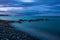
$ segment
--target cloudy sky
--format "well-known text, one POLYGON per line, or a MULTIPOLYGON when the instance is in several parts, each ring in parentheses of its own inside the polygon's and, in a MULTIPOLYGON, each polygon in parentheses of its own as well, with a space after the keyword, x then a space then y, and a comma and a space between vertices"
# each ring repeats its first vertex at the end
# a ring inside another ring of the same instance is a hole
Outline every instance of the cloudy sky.
POLYGON ((7 15, 41 15, 39 14, 46 15, 60 15, 60 0, 0 0, 0 14, 7 15))

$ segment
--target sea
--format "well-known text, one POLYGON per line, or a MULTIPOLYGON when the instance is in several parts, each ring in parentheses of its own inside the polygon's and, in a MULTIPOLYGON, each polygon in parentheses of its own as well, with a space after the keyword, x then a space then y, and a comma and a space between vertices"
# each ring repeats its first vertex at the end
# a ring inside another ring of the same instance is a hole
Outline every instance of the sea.
POLYGON ((28 21, 20 23, 19 22, 11 23, 9 24, 14 27, 18 30, 22 31, 28 34, 41 40, 60 40, 60 16, 0 16, 0 19, 3 20, 14 20, 19 21, 19 19, 27 20, 34 19, 32 20, 36 19, 40 19, 41 18, 42 19, 47 18, 49 20, 45 20, 36 22, 28 22, 28 21))

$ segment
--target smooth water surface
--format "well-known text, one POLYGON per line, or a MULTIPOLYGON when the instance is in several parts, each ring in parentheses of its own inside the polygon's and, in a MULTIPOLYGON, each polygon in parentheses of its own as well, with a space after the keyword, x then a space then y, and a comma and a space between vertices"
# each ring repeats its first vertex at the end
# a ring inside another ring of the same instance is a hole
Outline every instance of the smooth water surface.
POLYGON ((30 35, 38 38, 43 40, 47 39, 45 40, 59 40, 60 36, 60 16, 0 16, 0 19, 7 20, 17 20, 18 22, 19 19, 23 19, 27 20, 32 19, 38 19, 43 18, 41 19, 45 18, 50 19, 46 21, 46 20, 41 21, 37 22, 29 22, 17 23, 11 23, 10 25, 14 27, 18 30, 20 30, 24 32, 25 32, 30 35))

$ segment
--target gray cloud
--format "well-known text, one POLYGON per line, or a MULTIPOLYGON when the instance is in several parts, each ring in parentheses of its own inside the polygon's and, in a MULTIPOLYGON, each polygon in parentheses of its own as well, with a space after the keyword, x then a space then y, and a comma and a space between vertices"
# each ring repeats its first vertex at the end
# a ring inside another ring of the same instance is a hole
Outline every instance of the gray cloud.
POLYGON ((30 1, 26 1, 22 0, 24 1, 18 0, 20 1, 16 0, 0 0, 0 12, 3 11, 10 13, 19 14, 24 14, 28 15, 32 14, 30 15, 34 14, 32 15, 37 14, 49 14, 47 13, 52 14, 50 13, 54 14, 58 14, 56 13, 60 14, 60 1, 58 0, 35 0, 31 2, 32 1, 28 2, 30 1), (12 7, 13 7, 13 8, 12 9, 12 7))

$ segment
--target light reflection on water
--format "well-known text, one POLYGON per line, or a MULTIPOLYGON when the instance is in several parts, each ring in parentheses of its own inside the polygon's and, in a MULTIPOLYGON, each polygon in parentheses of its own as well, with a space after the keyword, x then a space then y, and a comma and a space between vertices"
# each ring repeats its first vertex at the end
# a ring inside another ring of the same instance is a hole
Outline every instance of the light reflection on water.
POLYGON ((1 15, 0 19, 9 20, 14 20, 25 19, 29 19, 27 20, 31 19, 44 18, 48 18, 49 20, 50 21, 46 21, 34 22, 29 22, 17 23, 11 23, 10 25, 16 28, 17 29, 27 33, 33 36, 35 36, 39 38, 41 37, 50 39, 53 40, 51 39, 56 40, 57 39, 56 35, 54 36, 51 34, 55 34, 55 33, 60 35, 59 32, 60 34, 60 17, 51 17, 47 16, 43 17, 42 15, 42 17, 38 16, 27 16, 29 17, 25 16, 7 16, 9 17, 5 16, 6 17, 2 16, 1 15), (55 39, 55 37, 56 37, 56 38, 55 39))

